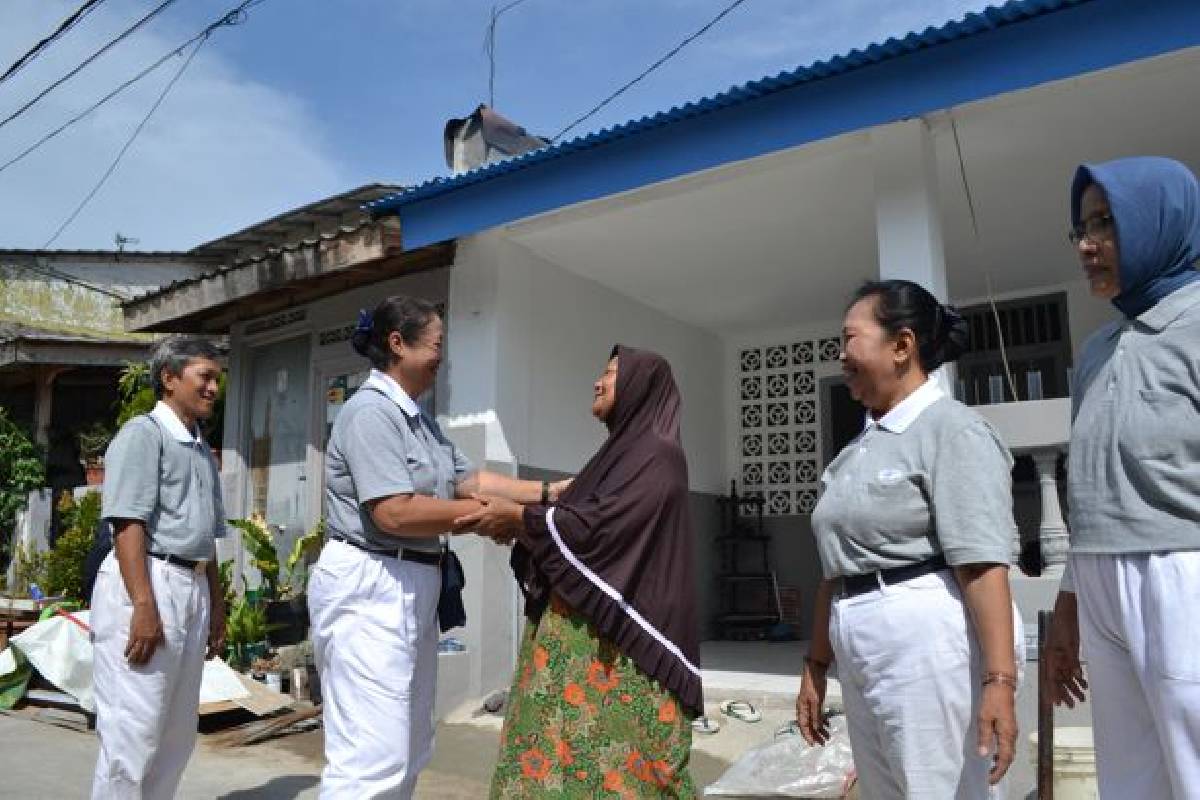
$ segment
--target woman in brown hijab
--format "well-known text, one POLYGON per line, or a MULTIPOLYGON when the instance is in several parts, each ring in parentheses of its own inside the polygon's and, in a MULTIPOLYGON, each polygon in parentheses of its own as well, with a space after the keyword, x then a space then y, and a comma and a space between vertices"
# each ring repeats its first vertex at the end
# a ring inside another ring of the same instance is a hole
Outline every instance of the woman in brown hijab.
POLYGON ((679 436, 680 399, 668 362, 654 353, 618 346, 596 386, 592 413, 608 426, 609 437, 554 506, 522 506, 502 499, 484 498, 484 509, 459 523, 490 535, 516 537, 512 564, 525 596, 529 621, 516 670, 491 794, 493 798, 694 797, 694 788, 687 769, 691 740, 691 721, 702 709, 687 468, 679 436))

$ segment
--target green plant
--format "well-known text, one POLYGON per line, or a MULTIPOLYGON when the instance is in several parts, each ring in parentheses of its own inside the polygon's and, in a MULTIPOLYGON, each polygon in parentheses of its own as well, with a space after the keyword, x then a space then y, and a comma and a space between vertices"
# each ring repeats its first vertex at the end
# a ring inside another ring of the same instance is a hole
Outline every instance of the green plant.
POLYGON ((17 513, 24 508, 30 492, 44 485, 46 475, 41 452, 26 431, 10 419, 6 409, 0 406, 0 565, 7 565, 6 552, 17 513))
POLYGON ((248 519, 238 519, 228 520, 229 524, 241 531, 243 540, 253 564, 258 570, 262 578, 262 584, 260 595, 263 599, 274 599, 278 597, 278 589, 280 566, 277 552, 273 542, 273 537, 262 515, 254 514, 248 519))
POLYGON ((49 595, 82 600, 85 562, 94 542, 94 534, 101 514, 101 495, 97 492, 90 492, 77 501, 67 492, 63 492, 58 507, 62 524, 61 531, 52 549, 46 554, 45 569, 46 573, 44 590, 49 595))
POLYGON ((286 563, 286 578, 283 583, 282 589, 286 594, 303 593, 307 581, 308 567, 311 562, 319 553, 323 543, 325 530, 325 519, 320 517, 314 529, 296 540, 286 563))
POLYGON ((87 462, 93 462, 103 457, 114 435, 112 428, 100 421, 96 421, 90 426, 77 434, 77 438, 81 457, 87 462))
POLYGON ((34 543, 30 542, 26 547, 17 546, 14 555, 14 583, 10 588, 17 596, 28 596, 30 584, 37 584, 41 587, 46 585, 46 563, 47 553, 36 549, 34 543))
POLYGON ((136 416, 151 412, 157 401, 150 379, 149 366, 146 362, 127 362, 118 379, 118 390, 120 397, 118 408, 117 427, 121 426, 136 416))
POLYGON ((231 609, 235 600, 236 594, 233 571, 235 565, 233 559, 229 559, 222 562, 218 565, 218 576, 224 600, 224 609, 231 609))
POLYGON ((226 642, 234 647, 260 642, 266 639, 269 628, 265 610, 260 604, 250 602, 244 598, 239 598, 231 607, 227 617, 226 628, 226 642))

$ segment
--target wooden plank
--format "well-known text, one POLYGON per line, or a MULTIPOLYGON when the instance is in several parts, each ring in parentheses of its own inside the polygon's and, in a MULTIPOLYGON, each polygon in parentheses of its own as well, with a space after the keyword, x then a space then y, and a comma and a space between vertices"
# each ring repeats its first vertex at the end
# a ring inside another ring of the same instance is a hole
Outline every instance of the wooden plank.
POLYGON ((1038 737, 1037 762, 1037 796, 1039 800, 1053 800, 1053 755, 1054 711, 1052 685, 1052 677, 1047 666, 1045 646, 1052 619, 1052 612, 1040 611, 1038 617, 1038 737))

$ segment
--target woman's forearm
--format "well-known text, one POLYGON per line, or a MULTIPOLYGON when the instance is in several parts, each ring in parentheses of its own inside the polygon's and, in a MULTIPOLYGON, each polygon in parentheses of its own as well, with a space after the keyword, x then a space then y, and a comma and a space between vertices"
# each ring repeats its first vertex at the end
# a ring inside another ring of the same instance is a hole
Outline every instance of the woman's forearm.
POLYGON ((1012 605, 1007 566, 999 564, 978 564, 955 567, 955 573, 974 624, 982 653, 985 672, 1001 672, 1015 677, 1013 620, 1012 605))
POLYGON ((386 534, 401 538, 426 538, 452 531, 454 520, 477 512, 482 505, 474 499, 446 500, 420 495, 395 495, 368 504, 372 519, 377 527, 386 534))
POLYGON ((498 496, 524 504, 538 503, 542 501, 542 491, 543 483, 539 481, 519 479, 489 471, 481 470, 458 485, 457 495, 461 498, 468 498, 476 494, 498 496))
POLYGON ((811 639, 808 657, 813 660, 823 664, 829 664, 833 659, 833 652, 829 635, 829 628, 832 599, 836 584, 836 580, 822 579, 818 586, 814 602, 814 606, 811 639))

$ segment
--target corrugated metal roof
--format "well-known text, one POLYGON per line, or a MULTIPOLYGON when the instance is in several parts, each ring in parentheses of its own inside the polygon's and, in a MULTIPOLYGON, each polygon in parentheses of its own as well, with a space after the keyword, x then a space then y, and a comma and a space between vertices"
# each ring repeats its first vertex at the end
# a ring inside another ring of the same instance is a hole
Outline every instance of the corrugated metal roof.
POLYGON ((963 19, 875 44, 770 77, 733 87, 722 93, 530 152, 458 175, 436 178, 411 188, 368 203, 364 207, 379 216, 408 204, 536 165, 680 121, 715 112, 806 83, 829 78, 906 55, 994 30, 1057 11, 1087 3, 1094 0, 1012 0, 1000 6, 990 6, 979 12, 967 14, 963 19))

